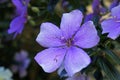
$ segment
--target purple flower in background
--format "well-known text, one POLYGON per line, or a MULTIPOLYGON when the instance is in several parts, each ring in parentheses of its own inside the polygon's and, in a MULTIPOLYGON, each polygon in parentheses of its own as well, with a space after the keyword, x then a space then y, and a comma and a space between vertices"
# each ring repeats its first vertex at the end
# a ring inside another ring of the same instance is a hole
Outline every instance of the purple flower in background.
POLYGON ((100 0, 93 0, 92 5, 92 7, 93 13, 91 13, 85 16, 85 20, 84 21, 86 22, 90 20, 94 20, 94 18, 96 22, 96 20, 99 21, 100 17, 100 13, 105 13, 106 11, 107 10, 103 7, 101 7, 100 0))
POLYGON ((67 80, 90 80, 90 79, 87 75, 78 73, 73 76, 66 79, 67 80))
POLYGON ((100 12, 100 0, 93 0, 92 4, 92 8, 94 13, 99 14, 100 12))
POLYGON ((84 68, 88 66, 90 64, 91 60, 87 53, 81 48, 89 48, 93 47, 98 44, 99 40, 99 35, 98 37, 97 32, 94 25, 92 21, 89 21, 85 23, 80 27, 80 25, 82 21, 83 16, 81 12, 82 11, 77 10, 73 10, 73 11, 69 13, 65 13, 63 14, 60 26, 60 29, 55 25, 51 23, 48 22, 44 23, 41 24, 41 27, 39 35, 37 37, 36 41, 41 45, 48 48, 38 53, 35 57, 35 59, 39 65, 43 68, 44 71, 50 73, 54 71, 60 67, 62 65, 63 65, 68 75, 71 76, 75 74, 75 73, 80 71, 84 68))
POLYGON ((62 0, 62 6, 63 8, 67 6, 69 3, 67 0, 62 0))
POLYGON ((110 6, 110 10, 118 5, 119 5, 120 0, 113 0, 113 1, 110 6))
POLYGON ((85 20, 85 22, 91 20, 93 20, 93 18, 98 16, 100 13, 100 6, 99 8, 100 4, 100 1, 98 0, 93 0, 92 5, 92 7, 93 13, 86 15, 85 20))
POLYGON ((12 0, 12 2, 16 7, 16 13, 17 17, 16 17, 12 20, 10 24, 10 29, 9 27, 8 32, 9 34, 14 33, 14 37, 16 37, 17 34, 21 34, 22 31, 26 22, 27 22, 27 7, 29 3, 30 0, 12 0))
POLYGON ((14 59, 16 63, 17 64, 12 65, 12 67, 11 67, 13 72, 15 73, 18 72, 20 77, 21 77, 21 78, 26 76, 27 75, 27 71, 26 70, 28 67, 30 63, 30 59, 28 57, 28 53, 26 51, 22 50, 21 49, 20 53, 16 53, 15 57, 14 55, 14 59))
POLYGON ((112 8, 111 12, 112 18, 107 19, 102 22, 101 25, 103 30, 102 33, 105 34, 103 33, 108 33, 108 37, 112 39, 116 39, 120 34, 120 4, 119 6, 112 8))

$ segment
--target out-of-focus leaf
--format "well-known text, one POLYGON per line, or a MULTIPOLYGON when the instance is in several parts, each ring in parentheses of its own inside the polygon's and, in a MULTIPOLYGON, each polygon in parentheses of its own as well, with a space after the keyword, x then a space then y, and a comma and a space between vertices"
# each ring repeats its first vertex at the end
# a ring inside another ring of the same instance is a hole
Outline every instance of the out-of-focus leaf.
POLYGON ((106 54, 110 59, 111 57, 111 60, 118 64, 120 64, 120 57, 118 56, 112 51, 106 48, 104 50, 106 54))
POLYGON ((97 61, 98 64, 102 71, 103 70, 105 74, 105 75, 108 79, 109 80, 119 80, 120 78, 120 73, 118 71, 115 67, 115 66, 111 64, 108 60, 102 57, 99 57, 97 61))

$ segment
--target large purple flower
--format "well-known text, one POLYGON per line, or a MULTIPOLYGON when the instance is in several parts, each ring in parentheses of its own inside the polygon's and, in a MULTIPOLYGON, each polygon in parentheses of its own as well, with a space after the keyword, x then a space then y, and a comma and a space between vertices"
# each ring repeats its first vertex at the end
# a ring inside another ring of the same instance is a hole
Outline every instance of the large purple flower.
POLYGON ((41 45, 48 48, 38 53, 35 57, 35 59, 40 66, 44 69, 44 71, 49 73, 54 71, 60 67, 62 65, 63 65, 65 69, 69 76, 71 76, 77 72, 78 72, 89 65, 91 61, 90 57, 88 55, 85 51, 82 50, 82 48, 90 48, 94 46, 99 42, 99 38, 97 34, 97 32, 94 25, 92 21, 89 21, 85 23, 80 27, 80 25, 82 21, 83 16, 81 12, 82 11, 77 10, 73 10, 73 11, 69 13, 65 13, 63 14, 60 26, 60 29, 55 25, 51 23, 48 22, 44 23, 41 24, 41 27, 39 35, 37 37, 36 41, 41 45))
POLYGON ((112 8, 111 13, 112 17, 111 15, 112 18, 107 19, 102 22, 101 25, 103 30, 102 33, 104 34, 105 33, 109 33, 108 36, 108 37, 112 39, 116 39, 120 34, 120 4, 119 6, 112 8))
POLYGON ((16 13, 17 17, 16 17, 12 20, 10 24, 10 29, 9 27, 8 32, 9 34, 14 33, 14 37, 16 37, 16 35, 21 33, 24 27, 24 25, 27 21, 27 7, 30 0, 12 0, 12 2, 16 7, 16 13))

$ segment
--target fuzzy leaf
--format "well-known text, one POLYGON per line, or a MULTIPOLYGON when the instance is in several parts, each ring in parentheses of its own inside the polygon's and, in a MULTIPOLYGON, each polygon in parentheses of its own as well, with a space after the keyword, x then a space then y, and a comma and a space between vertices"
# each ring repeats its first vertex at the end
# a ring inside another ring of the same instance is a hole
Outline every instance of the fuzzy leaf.
POLYGON ((106 48, 104 50, 107 56, 111 58, 115 63, 120 64, 120 57, 118 56, 112 51, 106 48))
POLYGON ((97 64, 98 63, 100 68, 102 69, 100 70, 103 70, 105 74, 106 77, 107 75, 108 80, 119 80, 120 78, 120 74, 117 69, 116 69, 114 65, 113 65, 106 59, 102 57, 101 57, 97 60, 97 64))

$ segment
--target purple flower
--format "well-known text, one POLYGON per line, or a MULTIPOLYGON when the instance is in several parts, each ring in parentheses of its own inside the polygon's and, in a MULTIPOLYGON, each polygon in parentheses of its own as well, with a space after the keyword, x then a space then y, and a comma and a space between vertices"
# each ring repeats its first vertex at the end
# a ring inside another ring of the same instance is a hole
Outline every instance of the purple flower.
POLYGON ((100 5, 100 1, 98 0, 93 0, 92 5, 92 7, 93 13, 91 13, 87 15, 86 14, 85 21, 85 22, 91 20, 93 20, 93 18, 99 15, 100 11, 100 7, 99 7, 100 5))
POLYGON ((75 74, 75 73, 80 71, 84 68, 88 66, 90 64, 91 60, 87 53, 81 48, 90 48, 98 44, 99 40, 99 38, 97 34, 97 32, 94 25, 92 21, 89 21, 85 23, 80 27, 80 25, 82 21, 83 16, 81 12, 82 11, 77 10, 73 10, 73 11, 69 13, 65 13, 63 14, 60 26, 60 29, 55 25, 51 23, 48 22, 44 23, 41 24, 41 27, 39 35, 37 37, 36 41, 41 45, 48 48, 38 53, 35 57, 35 59, 39 65, 43 68, 44 71, 50 73, 54 71, 60 67, 62 65, 63 65, 65 69, 69 76, 71 76, 75 74))
POLYGON ((93 0, 92 5, 92 7, 93 13, 91 13, 85 16, 85 21, 84 19, 85 22, 91 20, 95 21, 93 20, 97 21, 95 20, 99 21, 100 17, 100 13, 105 13, 106 11, 106 9, 105 8, 101 6, 100 1, 101 0, 93 0))
POLYGON ((101 25, 103 30, 102 33, 105 34, 103 33, 108 33, 108 37, 112 39, 116 39, 120 34, 120 14, 119 16, 120 10, 120 4, 119 6, 112 8, 111 12, 112 18, 107 19, 102 22, 101 25))
POLYGON ((28 53, 26 51, 22 50, 21 51, 20 53, 16 53, 15 57, 14 55, 14 59, 16 63, 17 64, 12 65, 12 70, 14 73, 18 72, 20 77, 21 77, 21 78, 26 76, 27 75, 27 71, 26 70, 28 67, 30 63, 30 59, 28 57, 28 53))
POLYGON ((22 31, 26 22, 27 22, 27 7, 30 0, 12 0, 12 2, 16 7, 16 13, 17 17, 16 17, 12 20, 10 24, 10 29, 9 27, 8 32, 9 34, 14 33, 14 37, 16 37, 17 34, 21 34, 22 31))

